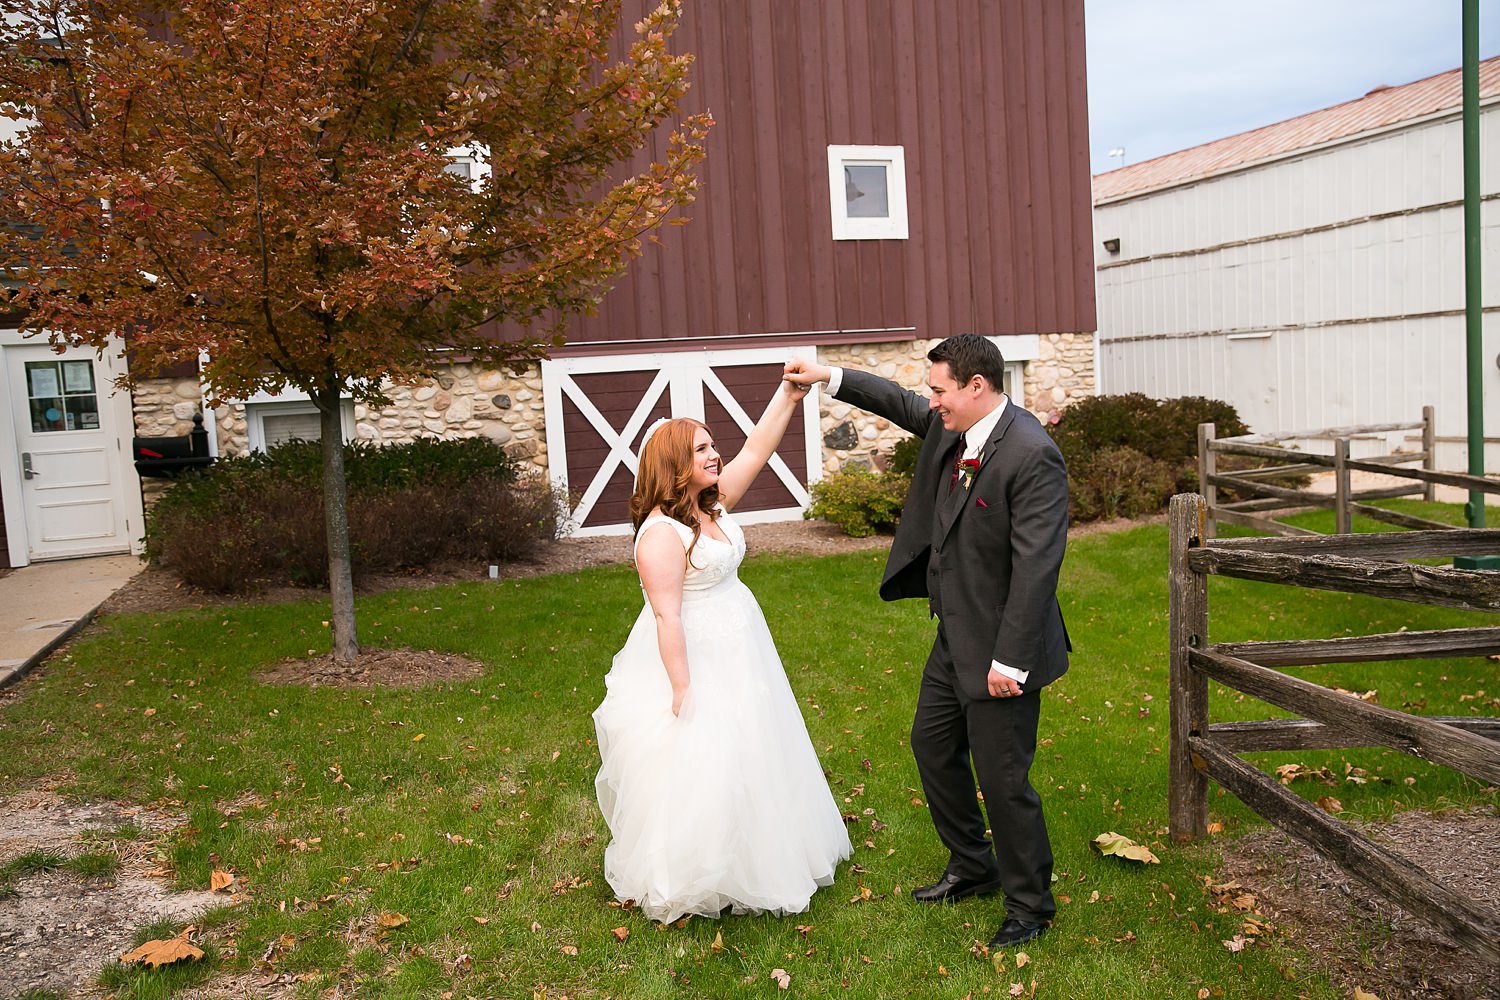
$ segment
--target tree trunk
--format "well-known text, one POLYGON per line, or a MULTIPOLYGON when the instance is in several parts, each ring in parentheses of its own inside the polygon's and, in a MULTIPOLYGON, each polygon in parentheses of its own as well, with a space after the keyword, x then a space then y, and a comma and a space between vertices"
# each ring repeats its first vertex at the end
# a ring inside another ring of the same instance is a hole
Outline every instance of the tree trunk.
POLYGON ((320 410, 324 506, 331 603, 331 619, 334 660, 340 664, 351 664, 360 652, 356 628, 342 428, 338 386, 334 384, 320 393, 314 401, 320 410))

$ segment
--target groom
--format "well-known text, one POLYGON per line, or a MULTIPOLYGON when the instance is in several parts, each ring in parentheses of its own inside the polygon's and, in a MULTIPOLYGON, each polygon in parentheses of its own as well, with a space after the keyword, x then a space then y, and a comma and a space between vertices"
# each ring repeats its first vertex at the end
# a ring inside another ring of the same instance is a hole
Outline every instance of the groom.
POLYGON ((868 373, 794 360, 786 365, 785 378, 802 386, 826 381, 833 397, 874 412, 924 440, 880 588, 882 599, 925 597, 939 625, 924 671, 910 740, 933 822, 951 857, 941 879, 911 893, 919 903, 939 903, 1004 890, 1007 917, 990 942, 992 950, 1012 947, 1033 939, 1047 927, 1057 908, 1050 887, 1053 859, 1039 796, 1027 779, 1036 744, 1041 688, 1066 672, 1070 646, 1055 592, 1066 541, 1068 496, 1066 469, 1060 452, 1036 419, 1001 391, 1004 362, 998 347, 982 336, 967 333, 940 342, 930 353, 929 399, 868 373), (993 838, 992 843, 974 790, 976 774, 993 838))

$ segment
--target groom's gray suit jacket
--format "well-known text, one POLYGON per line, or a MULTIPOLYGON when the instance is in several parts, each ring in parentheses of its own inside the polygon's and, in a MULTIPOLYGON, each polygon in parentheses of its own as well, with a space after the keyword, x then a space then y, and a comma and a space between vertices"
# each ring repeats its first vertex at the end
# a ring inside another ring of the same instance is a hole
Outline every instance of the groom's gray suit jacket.
POLYGON ((1066 469, 1058 448, 1032 414, 1010 402, 980 452, 980 466, 970 486, 948 489, 960 435, 945 429, 926 398, 869 373, 845 368, 836 398, 883 416, 923 440, 907 500, 888 558, 880 593, 885 600, 926 596, 943 627, 960 685, 970 699, 988 699, 987 677, 992 659, 1030 674, 1022 689, 1031 692, 1061 676, 1067 670, 1070 645, 1055 591, 1066 544, 1068 499, 1066 469))

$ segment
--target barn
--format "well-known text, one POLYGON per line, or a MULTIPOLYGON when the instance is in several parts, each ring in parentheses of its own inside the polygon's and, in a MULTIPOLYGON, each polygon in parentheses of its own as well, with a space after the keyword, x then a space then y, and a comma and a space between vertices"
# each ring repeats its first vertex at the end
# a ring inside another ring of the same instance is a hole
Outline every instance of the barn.
MULTIPOLYGON (((597 314, 571 323, 566 345, 521 373, 482 368, 460 357, 435 359, 431 379, 392 388, 389 407, 346 406, 345 437, 390 442, 421 436, 489 436, 577 497, 570 519, 575 534, 627 533, 626 505, 640 434, 658 416, 703 417, 731 455, 776 388, 782 363, 795 354, 875 370, 918 388, 931 342, 962 331, 996 337, 1008 361, 1008 390, 1044 416, 1093 389, 1095 351, 1082 0, 750 0, 735 4, 688 4, 674 45, 697 56, 685 112, 710 109, 716 119, 689 224, 669 228, 601 302, 597 314)), ((0 416, 0 485, 7 539, 0 549, 12 563, 138 547, 143 491, 128 462, 129 436, 183 434, 202 407, 195 371, 144 380, 128 399, 107 392, 110 361, 79 351, 57 356, 19 336, 0 316, 0 349, 12 402, 0 416), (58 456, 89 430, 103 442, 91 470, 64 473, 58 456), (86 371, 99 390, 88 428, 69 420, 86 371), (113 491, 92 501, 69 499, 88 480, 113 491), (55 430, 31 420, 37 406, 65 414, 55 430), (58 395, 42 366, 55 363, 58 395)), ((883 422, 813 394, 798 425, 744 503, 745 521, 801 517, 808 482, 850 464, 877 464, 901 434, 883 422)), ((237 454, 318 432, 310 402, 284 394, 231 401, 201 412, 215 454, 237 454)), ((639 20, 648 0, 625 0, 624 24, 639 20)))
MULTIPOLYGON (((1157 398, 1199 394, 1231 401, 1254 432, 1268 433, 1420 420, 1423 405, 1434 405, 1440 468, 1465 466, 1465 341, 1463 267, 1461 73, 1456 70, 1400 86, 1376 88, 1359 99, 1094 177, 1101 393, 1142 392, 1157 398)), ((1479 65, 1485 358, 1496 359, 1500 343, 1500 159, 1500 61, 1498 56, 1479 65)), ((1500 414, 1492 404, 1485 417, 1489 468, 1500 455, 1500 414)), ((1500 375, 1493 360, 1485 364, 1485 390, 1494 397, 1500 375)))

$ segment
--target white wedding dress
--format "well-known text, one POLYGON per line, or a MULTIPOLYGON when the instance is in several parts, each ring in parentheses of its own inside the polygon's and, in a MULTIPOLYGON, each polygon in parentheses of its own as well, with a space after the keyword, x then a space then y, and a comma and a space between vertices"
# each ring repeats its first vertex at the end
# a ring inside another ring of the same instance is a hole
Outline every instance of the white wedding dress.
MULTIPOLYGON (((602 765, 596 780, 597 799, 613 837, 605 852, 604 873, 619 900, 633 900, 648 918, 668 923, 686 914, 717 916, 727 907, 736 913, 767 912, 779 915, 804 911, 817 888, 833 883, 837 864, 850 856, 850 843, 758 603, 736 574, 745 552, 744 534, 725 512, 717 520, 729 542, 701 533, 685 576, 682 614, 692 684, 679 716, 671 712, 672 691, 658 651, 655 618, 648 602, 606 677, 607 694, 594 714, 602 765)), ((637 537, 660 522, 672 525, 687 547, 692 529, 657 514, 646 521, 637 537)))

